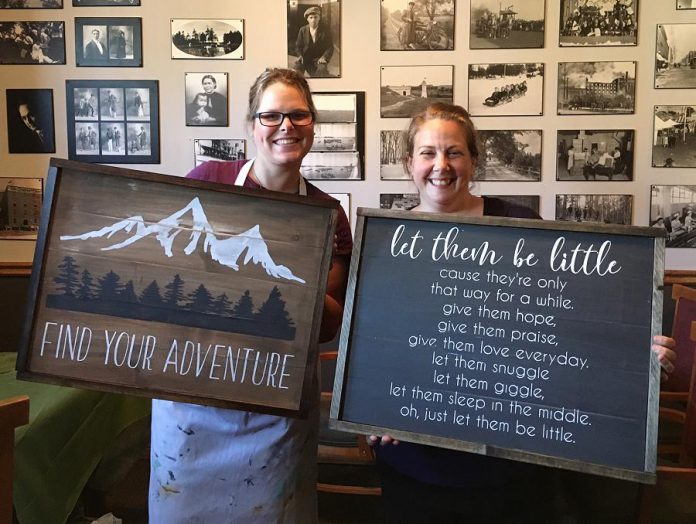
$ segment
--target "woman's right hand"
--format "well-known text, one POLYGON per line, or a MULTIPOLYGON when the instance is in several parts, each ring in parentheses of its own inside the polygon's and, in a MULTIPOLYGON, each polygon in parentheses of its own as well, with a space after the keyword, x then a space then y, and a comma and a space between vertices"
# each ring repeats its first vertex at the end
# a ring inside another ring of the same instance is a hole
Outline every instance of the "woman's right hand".
POLYGON ((374 446, 378 444, 378 442, 380 446, 394 445, 398 445, 400 441, 394 438, 387 434, 380 437, 375 435, 370 435, 367 437, 367 441, 370 446, 374 446))

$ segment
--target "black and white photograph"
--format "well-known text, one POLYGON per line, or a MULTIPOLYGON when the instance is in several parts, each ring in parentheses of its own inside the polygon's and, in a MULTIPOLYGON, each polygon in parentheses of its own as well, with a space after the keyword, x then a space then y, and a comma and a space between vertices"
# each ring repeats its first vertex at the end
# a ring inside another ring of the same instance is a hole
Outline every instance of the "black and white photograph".
POLYGON ((411 177, 405 168, 404 162, 406 155, 406 132, 403 130, 382 130, 380 133, 380 180, 410 180, 411 177))
POLYGON ((198 166, 207 161, 230 161, 246 159, 246 141, 243 139, 194 139, 194 166, 198 166))
POLYGON ((382 193, 380 196, 380 209, 403 210, 410 210, 419 205, 420 203, 420 198, 418 193, 382 193))
POLYGON ((696 167, 696 105, 660 105, 654 107, 654 119, 652 153, 652 167, 681 168, 691 168, 696 167))
POLYGON ((655 77, 654 87, 663 89, 676 88, 696 88, 696 23, 691 24, 658 24, 656 38, 655 77))
POLYGON ((542 151, 542 130, 479 130, 480 151, 486 153, 479 156, 473 179, 477 181, 504 181, 537 182, 541 180, 542 151))
POLYGON ((0 177, 0 240, 36 240, 39 227, 43 195, 43 178, 0 177))
POLYGON ((454 45, 456 0, 443 0, 439 1, 425 0, 381 0, 381 51, 454 50, 454 45))
POLYGON ((557 110, 559 115, 588 114, 632 114, 635 110, 636 62, 630 61, 606 61, 602 62, 565 62, 559 63, 558 85, 558 105, 557 110))
POLYGON ((349 224, 352 224, 351 207, 351 193, 328 193, 330 196, 339 201, 348 219, 349 224))
POLYGON ((489 196, 500 199, 512 204, 529 208, 538 213, 540 212, 540 195, 487 195, 489 196))
POLYGON ((287 60, 287 66, 308 77, 315 78, 341 77, 341 0, 324 0, 320 2, 313 0, 287 0, 287 43, 288 47, 287 60))
POLYGON ((687 10, 696 9, 696 0, 676 0, 676 9, 679 10, 687 10))
POLYGON ((173 59, 228 59, 239 60, 244 59, 244 21, 240 19, 171 19, 171 55, 173 59))
POLYGON ((381 66, 380 87, 380 117, 385 118, 408 118, 435 102, 453 103, 453 66, 449 65, 426 66, 421 64, 412 66, 381 66))
POLYGON ((0 23, 0 64, 12 65, 33 64, 64 65, 66 61, 65 52, 65 24, 61 21, 10 21, 0 23))
POLYGON ((560 0, 560 18, 559 47, 577 46, 637 46, 638 18, 638 0, 560 0))
POLYGON ((560 181, 633 181, 634 141, 634 130, 605 130, 562 130, 557 132, 557 162, 556 179, 560 181))
POLYGON ((63 0, 2 0, 0 3, 0 8, 11 9, 63 9, 63 0))
POLYGON ((67 80, 66 85, 66 107, 74 109, 67 112, 68 157, 72 160, 79 160, 89 162, 124 164, 134 163, 153 164, 159 163, 159 128, 158 81, 134 80, 67 80))
POLYGON ((696 248, 696 185, 651 185, 650 215, 650 226, 663 229, 667 235, 666 247, 679 248, 696 248))
POLYGON ((93 66, 106 67, 141 67, 143 63, 142 56, 142 20, 138 18, 92 18, 76 17, 75 22, 75 43, 76 63, 77 67, 89 67, 93 66))
POLYGON ((301 171, 306 178, 321 180, 363 180, 364 148, 364 92, 314 92, 313 99, 317 112, 314 142, 310 151, 303 161, 301 171))
POLYGON ((545 0, 521 0, 501 2, 497 0, 471 0, 470 35, 470 49, 523 48, 544 48, 545 20, 545 0))
POLYGON ((185 117, 187 126, 228 126, 228 73, 217 72, 215 73, 185 73, 185 117))
POLYGON ((497 63, 495 64, 470 64, 468 70, 468 111, 473 116, 538 116, 543 114, 544 63, 497 63))
POLYGON ((73 0, 72 4, 73 7, 94 6, 140 6, 141 4, 141 0, 73 0))
POLYGON ((53 89, 6 89, 7 130, 9 153, 55 153, 54 113, 53 106, 53 89))
POLYGON ((556 205, 555 220, 579 222, 586 222, 624 225, 632 225, 632 209, 633 195, 609 194, 556 194, 556 205))

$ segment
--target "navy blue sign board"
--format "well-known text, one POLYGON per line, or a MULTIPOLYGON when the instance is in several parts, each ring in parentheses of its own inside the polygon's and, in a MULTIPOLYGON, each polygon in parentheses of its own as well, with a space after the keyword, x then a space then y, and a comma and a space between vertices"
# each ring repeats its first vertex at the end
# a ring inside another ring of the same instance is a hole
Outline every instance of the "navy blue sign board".
POLYGON ((650 349, 652 336, 660 333, 665 239, 655 228, 500 218, 470 218, 412 212, 359 209, 330 421, 332 428, 367 434, 389 434, 402 440, 648 483, 655 481, 659 364, 650 349))

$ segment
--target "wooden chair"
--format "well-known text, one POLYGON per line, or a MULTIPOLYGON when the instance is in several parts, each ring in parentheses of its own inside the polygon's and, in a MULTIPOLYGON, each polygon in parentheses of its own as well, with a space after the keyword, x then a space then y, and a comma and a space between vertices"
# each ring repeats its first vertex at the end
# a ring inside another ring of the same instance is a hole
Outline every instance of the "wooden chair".
POLYGON ((14 465, 14 435, 16 427, 26 425, 29 421, 29 396, 18 396, 0 401, 0 524, 11 524, 13 519, 13 492, 12 488, 14 465))
MULTIPOLYGON (((332 392, 321 392, 321 416, 319 434, 318 459, 319 467, 319 481, 317 485, 317 490, 325 493, 334 493, 377 496, 381 495, 376 468, 376 462, 373 451, 367 443, 365 435, 355 435, 329 429, 328 425, 330 405, 332 396, 332 392), (354 480, 361 480, 358 485, 354 480)), ((335 361, 337 357, 337 351, 329 351, 320 353, 321 362, 335 361)))
POLYGON ((668 401, 679 401, 686 402, 691 378, 692 366, 694 359, 694 351, 693 344, 690 338, 691 323, 696 317, 696 289, 675 283, 672 288, 672 299, 676 302, 672 328, 672 337, 676 342, 677 359, 675 363, 675 370, 661 387, 661 400, 668 401))

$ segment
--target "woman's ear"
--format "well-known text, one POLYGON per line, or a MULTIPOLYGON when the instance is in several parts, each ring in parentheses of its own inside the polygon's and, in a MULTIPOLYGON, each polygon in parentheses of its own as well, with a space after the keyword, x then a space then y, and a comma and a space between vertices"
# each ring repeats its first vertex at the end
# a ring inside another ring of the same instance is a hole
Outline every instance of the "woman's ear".
POLYGON ((408 174, 410 178, 412 178, 411 173, 411 168, 413 157, 409 155, 403 159, 403 167, 406 173, 408 174))

